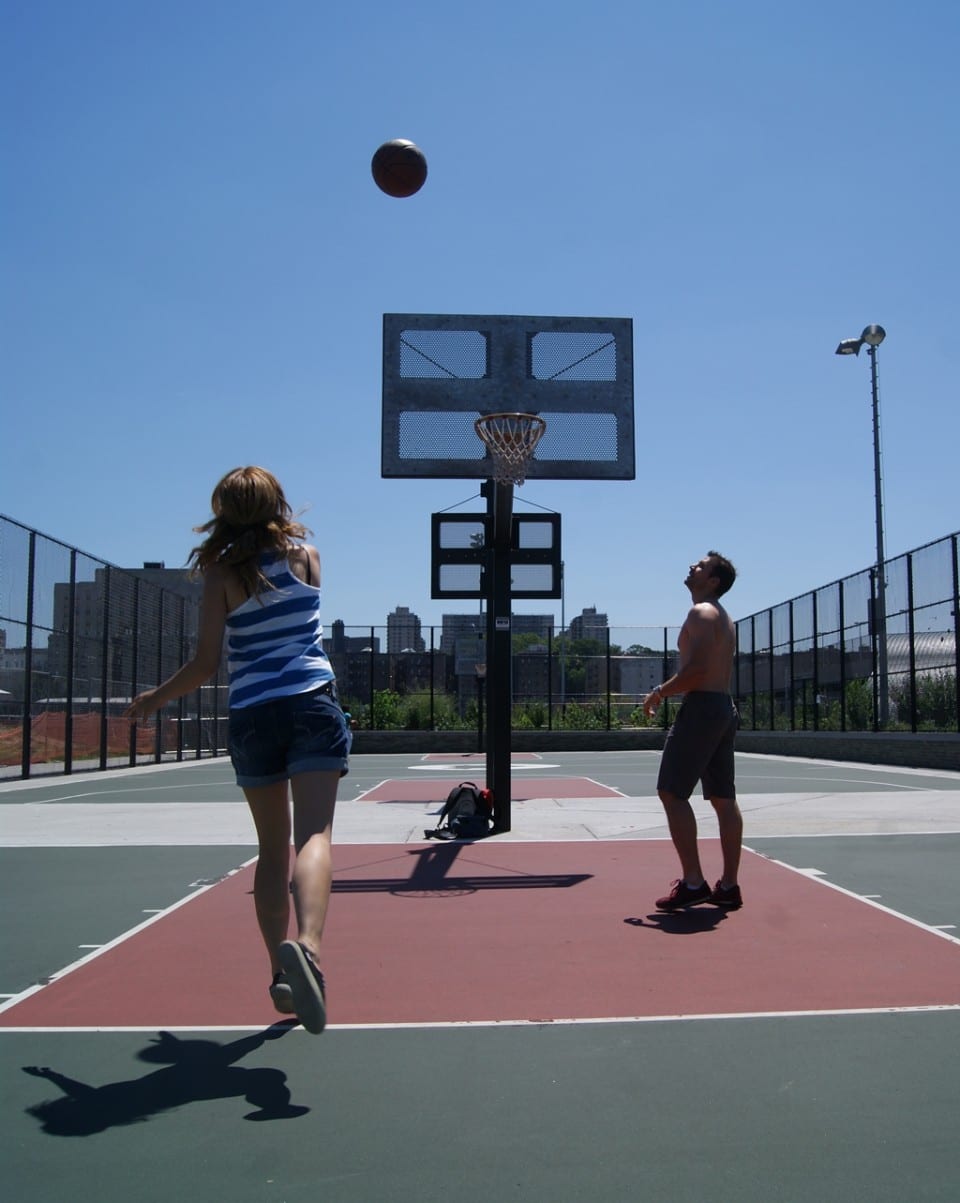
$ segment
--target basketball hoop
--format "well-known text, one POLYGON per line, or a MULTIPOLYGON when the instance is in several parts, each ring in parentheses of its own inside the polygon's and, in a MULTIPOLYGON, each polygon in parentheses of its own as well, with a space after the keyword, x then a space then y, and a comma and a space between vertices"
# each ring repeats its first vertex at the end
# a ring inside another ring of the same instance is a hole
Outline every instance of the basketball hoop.
POLYGON ((504 413, 485 414, 475 421, 475 430, 486 446, 493 462, 493 476, 497 483, 522 485, 526 477, 526 469, 536 447, 546 428, 546 423, 539 415, 524 413, 504 413))

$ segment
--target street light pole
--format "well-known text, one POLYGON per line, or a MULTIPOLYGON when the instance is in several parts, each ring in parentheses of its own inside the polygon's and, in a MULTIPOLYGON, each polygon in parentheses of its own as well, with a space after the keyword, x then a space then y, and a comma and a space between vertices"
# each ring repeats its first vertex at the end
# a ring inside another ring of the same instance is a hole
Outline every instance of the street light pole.
POLYGON ((873 622, 872 626, 876 649, 877 691, 877 725, 884 729, 889 719, 887 626, 884 537, 884 521, 883 516, 877 349, 885 337, 885 330, 877 324, 865 327, 859 339, 848 339, 840 343, 836 351, 838 355, 858 354, 864 344, 870 357, 875 491, 876 555, 873 622))
POLYGON ((870 358, 874 453, 876 539, 877 553, 876 584, 876 606, 875 623, 878 645, 878 718, 880 726, 886 728, 889 717, 888 679, 888 656, 886 620, 884 528, 882 491, 881 456, 877 362, 877 344, 869 344, 867 349, 870 358))

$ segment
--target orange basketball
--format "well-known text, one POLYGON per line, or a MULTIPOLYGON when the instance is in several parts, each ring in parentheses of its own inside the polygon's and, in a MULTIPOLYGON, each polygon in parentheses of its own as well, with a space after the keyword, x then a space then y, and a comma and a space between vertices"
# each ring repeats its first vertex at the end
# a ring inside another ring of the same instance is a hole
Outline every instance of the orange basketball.
POLYGON ((372 156, 371 169, 375 183, 387 195, 397 198, 409 197, 419 191, 427 177, 427 163, 423 152, 411 141, 404 139, 394 139, 381 145, 372 156))

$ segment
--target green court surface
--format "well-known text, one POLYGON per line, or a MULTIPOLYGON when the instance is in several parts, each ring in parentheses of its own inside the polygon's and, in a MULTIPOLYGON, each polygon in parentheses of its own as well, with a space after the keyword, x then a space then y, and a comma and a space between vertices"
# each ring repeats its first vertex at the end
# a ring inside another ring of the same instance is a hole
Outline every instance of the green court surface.
MULTIPOLYGON (((30 1203, 79 1197, 99 1200, 364 1201, 631 1200, 955 1200, 960 1192, 960 1074, 956 1071, 960 1032, 960 775, 740 756, 737 770, 749 849, 863 908, 879 909, 957 959, 956 988, 931 1007, 753 1013, 522 1023, 332 1027, 319 1039, 294 1028, 160 1030, 129 1025, 95 1032, 13 1026, 0 1031, 5 1189, 9 1198, 30 1203)), ((11 1019, 30 990, 199 891, 210 888, 256 854, 226 762, 63 779, 0 788, 0 885, 4 1008, 11 1019)), ((625 913, 646 914, 676 868, 653 790, 656 756, 613 753, 545 756, 513 775, 599 782, 619 796, 545 797, 515 807, 511 841, 616 840, 625 854, 642 839, 665 872, 614 903, 609 921, 622 927, 625 913)), ((452 781, 468 775, 458 763, 438 772, 419 757, 357 757, 343 788, 336 835, 341 845, 412 843, 435 801, 377 804, 362 798, 382 781, 452 781)), ((664 927, 676 975, 694 992, 703 987, 703 956, 756 907, 776 929, 775 900, 756 895, 714 928, 664 927)), ((256 939, 251 916, 209 939, 209 969, 186 988, 215 993, 221 942, 256 939)), ((529 949, 535 972, 546 976, 565 956, 566 931, 529 949)), ((438 955, 425 987, 440 994, 457 973, 456 958, 438 955)), ((358 959, 383 939, 373 900, 369 940, 356 939, 358 959)), ((710 808, 697 804, 708 859, 715 856, 710 808)), ((538 890, 515 890, 509 905, 543 907, 538 890)), ((429 905, 456 923, 455 900, 439 894, 429 905)), ((353 899, 336 893, 329 922, 353 899)), ((804 952, 788 944, 780 948, 785 964, 804 952)), ((857 955, 839 971, 855 982, 857 955)), ((473 932, 474 949, 498 935, 473 932)), ((495 853, 499 836, 473 854, 495 853)))

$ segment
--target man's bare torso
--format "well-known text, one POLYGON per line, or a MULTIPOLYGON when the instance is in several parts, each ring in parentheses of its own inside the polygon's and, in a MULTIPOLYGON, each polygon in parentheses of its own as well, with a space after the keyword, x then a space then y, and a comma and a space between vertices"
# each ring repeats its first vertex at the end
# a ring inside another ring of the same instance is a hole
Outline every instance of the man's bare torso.
POLYGON ((735 626, 724 608, 715 599, 695 604, 689 612, 678 637, 679 659, 679 675, 689 668, 696 671, 696 690, 727 693, 730 689, 736 642, 735 626))

